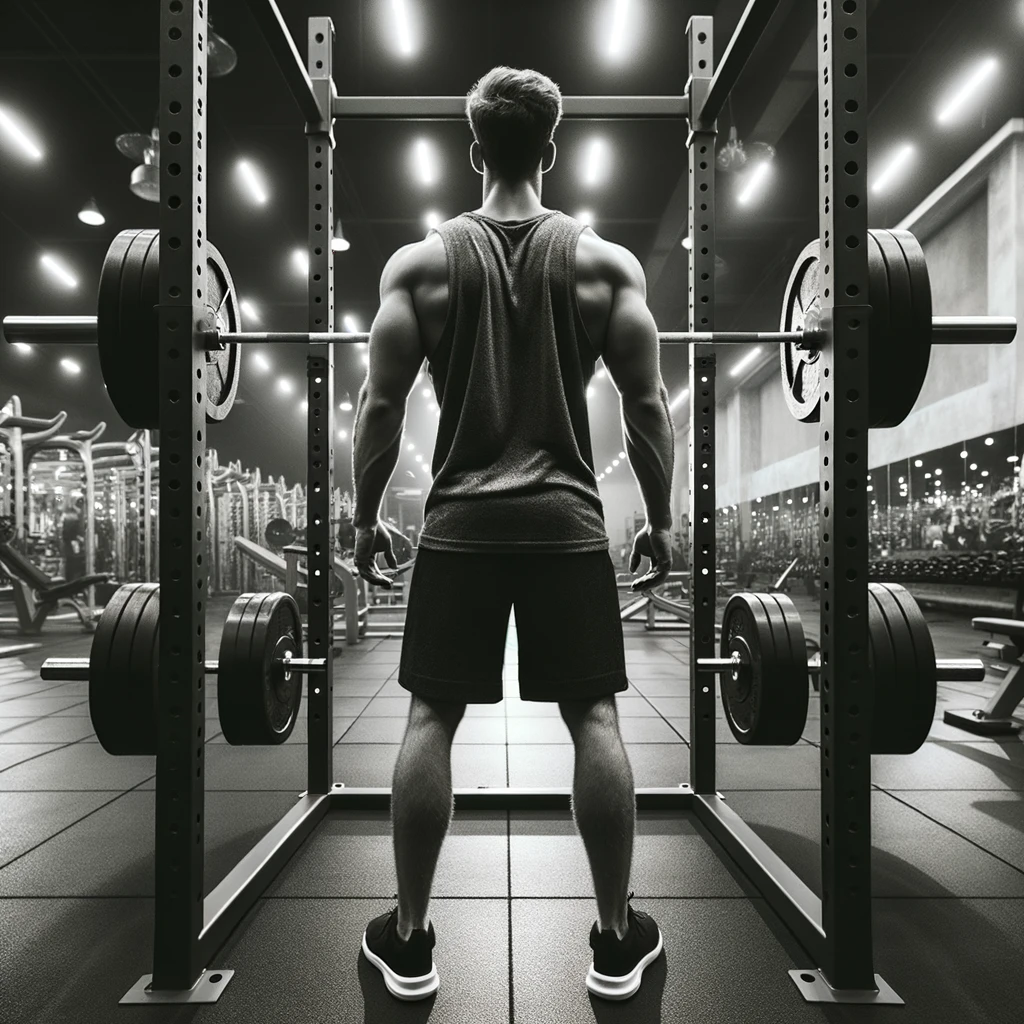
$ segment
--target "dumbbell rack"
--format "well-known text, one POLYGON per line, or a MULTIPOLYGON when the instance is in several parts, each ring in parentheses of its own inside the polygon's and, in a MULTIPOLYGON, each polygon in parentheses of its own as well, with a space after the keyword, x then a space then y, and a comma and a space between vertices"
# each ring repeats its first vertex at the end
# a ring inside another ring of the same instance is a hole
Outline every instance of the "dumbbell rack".
MULTIPOLYGON (((788 972, 808 1002, 895 1004, 903 1002, 873 969, 871 880, 870 737, 875 698, 868 661, 868 519, 866 495, 868 423, 868 239, 866 209, 866 0, 817 0, 818 203, 821 245, 820 324, 803 332, 714 332, 715 156, 716 119, 779 1, 749 0, 717 70, 713 63, 713 19, 694 16, 687 27, 689 82, 684 96, 565 96, 565 118, 686 118, 689 124, 689 332, 658 334, 662 344, 689 344, 689 471, 692 620, 690 654, 690 784, 636 790, 636 808, 691 811, 735 860, 796 938, 813 966, 788 972), (715 685, 697 662, 715 662, 715 347, 756 341, 818 348, 823 380, 819 429, 821 566, 821 900, 726 803, 716 789, 715 685)), ((127 1003, 216 1002, 234 973, 205 967, 259 896, 329 810, 388 809, 389 788, 350 788, 334 781, 332 744, 333 632, 331 593, 334 406, 332 345, 366 342, 367 335, 334 333, 332 234, 333 118, 462 120, 464 97, 337 97, 332 79, 333 27, 330 18, 309 18, 305 67, 274 0, 247 0, 306 122, 308 161, 308 332, 252 334, 219 327, 202 293, 209 280, 206 228, 206 41, 210 35, 203 0, 160 0, 161 203, 159 229, 158 394, 161 455, 159 537, 160 592, 157 739, 154 968, 121 1001, 127 1003), (308 346, 307 487, 308 653, 323 671, 308 681, 308 784, 298 801, 205 899, 203 880, 204 802, 204 674, 207 577, 204 550, 207 359, 228 344, 289 342, 308 346)), ((570 788, 456 789, 456 809, 569 810, 570 788)), ((96 343, 97 317, 6 318, 7 341, 96 343)), ((1009 318, 933 319, 933 343, 1009 342, 1017 327, 1009 318)))

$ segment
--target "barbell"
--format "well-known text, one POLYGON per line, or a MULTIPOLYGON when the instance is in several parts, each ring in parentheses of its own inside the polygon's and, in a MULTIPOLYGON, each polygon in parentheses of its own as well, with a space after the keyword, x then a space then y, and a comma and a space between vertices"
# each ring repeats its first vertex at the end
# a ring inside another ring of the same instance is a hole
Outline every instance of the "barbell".
MULTIPOLYGON (((159 360, 157 304, 159 300, 159 233, 154 229, 120 231, 109 247, 101 270, 96 316, 5 316, 3 332, 8 343, 97 344, 107 391, 120 417, 133 428, 159 428, 159 360)), ((932 317, 929 279, 922 249, 910 232, 869 232, 870 304, 868 340, 873 426, 890 426, 902 421, 919 396, 932 344, 983 344, 1012 342, 1017 329, 1014 317, 932 317)), ((659 332, 660 344, 778 344, 781 348, 783 385, 788 407, 799 420, 817 419, 821 392, 820 346, 828 339, 820 324, 816 240, 802 252, 787 284, 780 332, 659 332)), ((321 344, 355 344, 369 341, 366 332, 242 332, 240 305, 228 268, 219 251, 208 242, 203 315, 198 325, 206 354, 206 413, 208 421, 221 421, 233 406, 240 375, 239 345, 270 343, 321 344)), ((181 324, 183 344, 189 344, 189 332, 181 324)))
MULTIPOLYGON (((794 745, 800 738, 807 720, 809 675, 822 672, 821 663, 808 663, 801 619, 790 598, 780 593, 744 593, 732 595, 724 610, 719 658, 698 658, 698 672, 720 674, 722 704, 731 732, 740 743, 754 745, 794 745)), ((869 665, 874 687, 874 714, 871 724, 871 753, 913 754, 926 740, 934 716, 938 681, 983 681, 986 667, 980 659, 936 659, 928 626, 914 598, 898 584, 868 583, 869 665)))
MULTIPOLYGON (((205 661, 204 672, 218 677, 218 714, 226 741, 236 745, 264 745, 284 743, 293 731, 301 701, 302 675, 326 672, 326 658, 303 658, 301 618, 295 600, 286 593, 244 593, 235 600, 224 623, 217 661, 205 661)), ((155 754, 157 749, 157 690, 159 647, 159 585, 154 583, 123 584, 111 597, 99 620, 88 658, 49 658, 43 662, 40 675, 44 680, 88 681, 90 718, 103 749, 114 755, 155 754)))

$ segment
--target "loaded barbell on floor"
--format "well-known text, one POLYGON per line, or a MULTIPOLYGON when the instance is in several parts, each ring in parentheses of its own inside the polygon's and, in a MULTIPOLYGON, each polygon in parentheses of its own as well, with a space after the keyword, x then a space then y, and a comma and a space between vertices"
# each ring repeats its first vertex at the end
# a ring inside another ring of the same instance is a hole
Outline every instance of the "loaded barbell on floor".
MULTIPOLYGON (((738 742, 751 745, 794 745, 800 738, 807 720, 809 674, 821 674, 822 665, 808 662, 801 619, 791 600, 781 593, 744 593, 732 595, 723 614, 720 657, 698 659, 698 671, 722 675, 721 695, 727 723, 738 742)), ((913 596, 896 584, 868 583, 870 661, 875 695, 871 737, 871 753, 913 753, 925 742, 934 717, 937 681, 983 681, 986 669, 981 659, 936 659, 928 626, 913 596)))
MULTIPOLYGON (((303 658, 301 617, 294 599, 286 593, 245 593, 234 601, 222 631, 218 660, 204 662, 204 673, 218 675, 218 713, 226 742, 237 745, 271 745, 287 741, 295 725, 301 700, 303 675, 325 672, 326 658, 303 658)), ((113 755, 155 754, 157 749, 157 688, 159 648, 159 584, 136 583, 122 585, 112 596, 100 618, 88 658, 52 658, 42 662, 41 677, 47 680, 88 681, 90 717, 101 745, 113 755)))
MULTIPOLYGON (((2 324, 7 343, 97 344, 106 388, 120 417, 132 427, 158 429, 158 363, 159 233, 154 229, 120 231, 110 245, 101 270, 96 316, 6 316, 2 324)), ((1014 317, 932 317, 930 286, 923 250, 909 231, 870 231, 870 278, 869 355, 872 426, 891 426, 903 420, 919 396, 932 344, 1011 343, 1017 331, 1014 317)), ((661 344, 780 344, 783 384, 788 407, 799 420, 817 420, 821 394, 820 347, 828 337, 821 328, 818 289, 818 241, 806 246, 793 269, 785 295, 780 332, 658 332, 661 344)), ((208 421, 222 421, 233 405, 240 375, 239 343, 365 344, 370 336, 364 332, 242 332, 239 302, 223 256, 208 242, 206 277, 206 313, 200 325, 206 352, 206 413, 208 421)))

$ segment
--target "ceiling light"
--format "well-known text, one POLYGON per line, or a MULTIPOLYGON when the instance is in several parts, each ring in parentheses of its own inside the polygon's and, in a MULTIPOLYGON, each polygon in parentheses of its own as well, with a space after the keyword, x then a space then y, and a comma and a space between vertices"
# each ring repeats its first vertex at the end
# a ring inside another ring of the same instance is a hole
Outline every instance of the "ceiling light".
POLYGON ((935 475, 938 476, 942 476, 942 471, 941 469, 937 469, 936 471, 935 469, 935 475))
POLYGON ((364 351, 362 355, 362 361, 364 365, 368 366, 370 363, 370 356, 368 351, 364 351))
POLYGON ((610 30, 608 35, 607 54, 611 59, 618 59, 623 55, 627 36, 627 25, 631 4, 630 0, 614 0, 614 4, 609 21, 610 30))
POLYGON ((53 277, 66 287, 70 289, 76 288, 78 284, 78 280, 73 275, 57 258, 49 254, 45 254, 40 257, 40 262, 43 267, 48 270, 53 277))
POLYGON ((348 432, 344 429, 340 429, 338 432, 338 436, 340 440, 346 440, 348 437, 348 432))
POLYGON ((685 236, 682 240, 681 244, 684 249, 691 250, 692 248, 692 240, 690 236, 685 236))
POLYGON ((360 332, 360 325, 354 315, 350 314, 345 314, 342 319, 344 329, 346 333, 356 334, 360 332))
POLYGON ((612 461, 612 465, 613 467, 617 467, 619 465, 620 461, 619 459, 613 459, 612 461))
POLYGON ((730 373, 730 377, 737 377, 753 363, 761 353, 761 346, 757 346, 749 352, 737 363, 731 368, 730 373))
POLYGON ((963 459, 967 459, 968 457, 968 452, 965 450, 961 450, 960 454, 960 458, 963 459))
POLYGON ((242 184, 252 200, 259 205, 265 204, 268 199, 266 188, 261 176, 250 161, 241 158, 236 165, 236 172, 242 184))
POLYGON ((37 161, 43 159, 43 151, 11 114, 8 110, 0 107, 0 129, 7 140, 17 148, 24 156, 37 161))
POLYGON ((984 441, 985 446, 990 446, 994 444, 994 438, 990 437, 986 437, 984 441))
POLYGON ((989 471, 985 470, 986 471, 982 471, 980 475, 983 477, 988 477, 989 475, 989 471))
POLYGON ((1019 457, 1015 455, 1007 457, 1006 461, 1012 463, 1019 461, 1019 457))
POLYGON ((596 186, 607 176, 610 163, 610 154, 607 142, 603 138, 597 137, 591 139, 586 148, 582 173, 583 184, 589 186, 596 186))
POLYGON ((926 472, 924 475, 924 479, 928 480, 932 478, 932 474, 930 472, 926 472))
POLYGON ((240 307, 242 314, 252 321, 260 322, 260 317, 258 309, 252 301, 247 299, 240 300, 240 307))
POLYGON ((979 63, 947 96, 940 105, 936 115, 938 123, 947 124, 956 119, 973 95, 997 70, 998 63, 994 57, 988 57, 979 63))
POLYGON ((411 442, 406 445, 408 451, 414 451, 415 449, 415 444, 411 442))
POLYGON ((976 471, 978 467, 976 463, 971 463, 968 468, 972 471, 976 471))
POLYGON ((581 210, 575 215, 575 219, 586 226, 592 227, 594 223, 594 216, 591 210, 581 210))
POLYGON ((71 375, 78 375, 81 371, 81 365, 73 359, 65 357, 60 360, 60 365, 65 372, 71 375))
POLYGON ((914 463, 915 467, 919 468, 923 467, 923 460, 919 459, 916 459, 914 463))
POLYGON ((420 138, 415 141, 412 148, 412 160, 414 167, 414 174, 421 185, 428 186, 435 184, 439 176, 438 162, 435 147, 425 138, 420 138))
POLYGON ((619 459, 621 460, 626 458, 626 453, 622 451, 621 450, 618 454, 619 459))
POLYGON ((421 391, 422 397, 429 398, 431 394, 431 389, 425 386, 421 391))
POLYGON ((899 147, 884 165, 872 183, 870 188, 873 193, 881 193, 894 182, 905 168, 914 155, 914 148, 911 144, 907 143, 899 147))
POLYGON ((423 460, 423 456, 421 453, 417 453, 414 459, 418 462, 422 462, 423 460))
POLYGON ((344 412, 350 412, 353 407, 349 393, 346 393, 339 406, 339 409, 344 412))
POLYGON ((78 213, 78 218, 81 222, 91 226, 102 226, 105 222, 105 218, 99 209, 94 198, 90 198, 78 213))
POLYGON ((301 412, 308 412, 308 400, 303 399, 300 404, 301 412))
POLYGON ((259 371, 264 372, 269 371, 271 365, 268 359, 261 353, 256 352, 252 356, 252 363, 259 371))
POLYGON ((350 247, 350 243, 344 234, 341 220, 339 217, 336 221, 335 227, 331 242, 332 251, 339 252, 349 251, 350 247))
POLYGON ((611 474, 612 470, 612 466, 607 466, 604 471, 606 475, 611 474))
POLYGON ((291 394, 294 389, 293 385, 289 379, 285 378, 280 378, 278 381, 278 390, 285 394, 291 394))
POLYGON ((293 266, 297 274, 303 277, 308 277, 309 271, 309 259, 308 252, 304 249, 297 248, 292 252, 291 257, 293 266))
POLYGON ((11 344, 13 349, 22 355, 28 355, 32 353, 32 346, 23 342, 15 342, 11 344))
POLYGON ((757 193, 768 177, 770 172, 770 163, 766 160, 762 160, 753 167, 746 177, 746 182, 738 197, 738 202, 742 205, 747 205, 757 193))
POLYGON ((594 397, 597 394, 595 385, 589 385, 587 388, 587 397, 590 398, 594 397))
POLYGON ((428 212, 424 215, 423 224, 428 232, 433 229, 435 229, 442 223, 443 219, 438 212, 433 210, 428 212))
POLYGON ((689 389, 688 387, 681 390, 670 404, 670 410, 673 410, 679 406, 689 395, 689 389))
POLYGON ((905 478, 901 476, 898 479, 898 483, 901 484, 905 483, 905 478))
POLYGON ((392 0, 391 5, 394 19, 395 39, 399 53, 403 56, 411 56, 414 52, 414 46, 408 8, 406 0, 392 0))

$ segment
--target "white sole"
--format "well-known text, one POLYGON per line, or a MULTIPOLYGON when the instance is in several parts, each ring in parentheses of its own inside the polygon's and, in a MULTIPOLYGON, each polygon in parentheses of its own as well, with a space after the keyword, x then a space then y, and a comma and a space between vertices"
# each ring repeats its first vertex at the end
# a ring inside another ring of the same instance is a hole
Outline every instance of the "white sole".
POLYGON ((366 958, 381 971, 388 991, 397 998, 410 1001, 426 998, 439 989, 439 976, 435 966, 429 974, 417 977, 407 978, 396 974, 387 963, 373 953, 368 946, 365 931, 362 941, 362 949, 366 958))
POLYGON ((659 929, 657 946, 645 956, 629 974, 618 977, 604 975, 596 972, 592 963, 586 978, 587 989, 594 995, 609 1000, 621 1000, 628 999, 640 989, 643 970, 658 957, 663 947, 663 939, 659 929))

